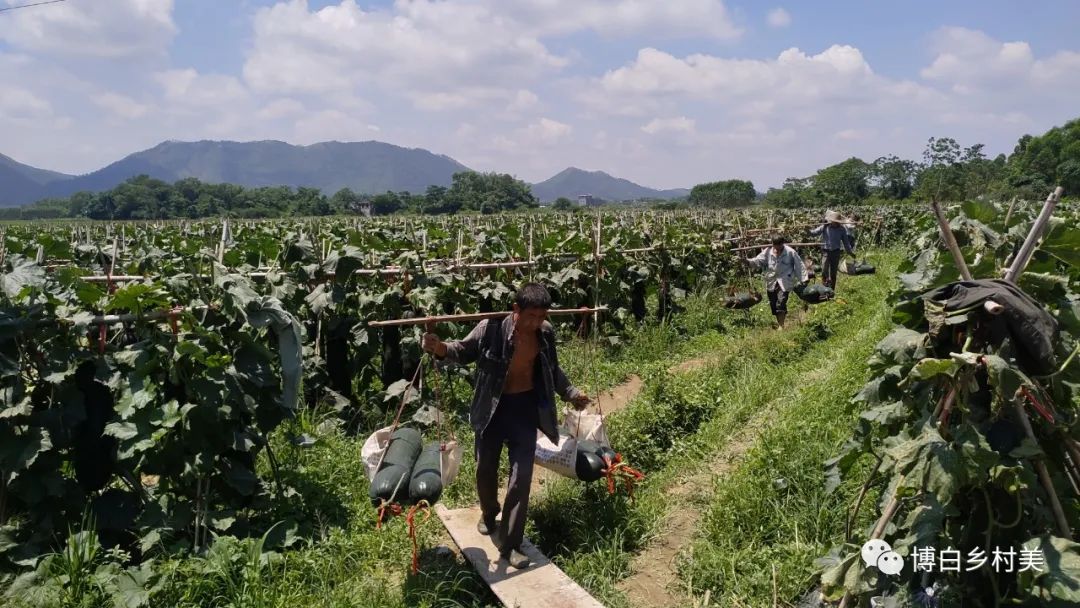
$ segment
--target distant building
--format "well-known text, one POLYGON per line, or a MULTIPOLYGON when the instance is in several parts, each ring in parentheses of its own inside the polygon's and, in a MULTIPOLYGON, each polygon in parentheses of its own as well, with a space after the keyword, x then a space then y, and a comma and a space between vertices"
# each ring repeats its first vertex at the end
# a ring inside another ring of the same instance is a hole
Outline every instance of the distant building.
POLYGON ((593 196, 590 194, 583 194, 578 196, 578 206, 594 206, 596 203, 593 196))

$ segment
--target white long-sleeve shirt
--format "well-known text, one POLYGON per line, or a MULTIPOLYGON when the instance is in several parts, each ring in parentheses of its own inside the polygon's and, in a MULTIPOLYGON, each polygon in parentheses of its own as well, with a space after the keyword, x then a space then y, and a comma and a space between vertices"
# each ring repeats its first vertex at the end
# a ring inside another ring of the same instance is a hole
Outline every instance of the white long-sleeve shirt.
POLYGON ((772 246, 767 247, 748 261, 756 268, 765 270, 766 289, 772 291, 778 283, 782 291, 792 291, 796 285, 808 280, 807 271, 798 253, 791 247, 785 245, 779 256, 775 253, 772 246))

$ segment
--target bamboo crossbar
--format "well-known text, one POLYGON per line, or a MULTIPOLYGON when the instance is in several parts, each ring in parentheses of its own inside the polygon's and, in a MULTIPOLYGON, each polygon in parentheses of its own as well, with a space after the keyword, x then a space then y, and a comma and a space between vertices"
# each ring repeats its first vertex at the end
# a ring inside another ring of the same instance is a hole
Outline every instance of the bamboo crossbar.
MULTIPOLYGON (((758 249, 772 246, 771 242, 762 244, 754 245, 730 249, 734 252, 758 249)), ((791 243, 785 243, 785 245, 792 247, 797 247, 820 246, 822 242, 817 241, 815 242, 791 243)))
MULTIPOLYGON (((179 307, 166 310, 158 310, 145 313, 140 315, 131 313, 108 315, 96 315, 88 321, 87 325, 110 325, 135 322, 136 321, 161 321, 177 316, 186 311, 197 312, 206 310, 211 307, 205 306, 193 307, 179 307)), ((72 324, 76 323, 75 318, 41 319, 30 319, 20 318, 18 319, 8 319, 0 320, 0 327, 11 327, 32 326, 47 322, 58 322, 72 324)))
MULTIPOLYGON (((442 315, 404 319, 397 319, 367 322, 369 327, 380 327, 422 325, 451 322, 455 323, 477 321, 488 319, 502 318, 512 314, 512 311, 501 311, 499 312, 473 313, 446 315, 442 315)), ((607 310, 607 306, 599 306, 594 308, 558 309, 549 309, 547 313, 550 316, 556 316, 580 314, 592 314, 607 310)))

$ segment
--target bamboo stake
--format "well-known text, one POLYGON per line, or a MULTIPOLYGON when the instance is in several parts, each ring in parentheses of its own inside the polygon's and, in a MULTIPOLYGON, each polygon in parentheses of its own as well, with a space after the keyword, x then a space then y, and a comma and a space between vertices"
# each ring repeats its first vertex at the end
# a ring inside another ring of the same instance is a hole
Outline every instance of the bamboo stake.
MULTIPOLYGON (((1033 460, 1033 462, 1050 502, 1052 511, 1060 533, 1062 537, 1072 539, 1072 534, 1048 470, 1043 459, 1033 460)), ((1033 431, 1030 421, 1019 396, 1015 396, 1012 400, 1015 411, 1027 437, 1038 446, 1038 443, 1033 431)))
MULTIPOLYGON (((899 510, 900 502, 897 498, 897 492, 903 483, 905 478, 901 476, 896 485, 894 491, 881 516, 875 525, 868 540, 878 539, 883 535, 884 531, 899 510)), ((854 597, 846 591, 839 605, 839 608, 846 608, 854 597)))
MULTIPOLYGON (((498 312, 476 313, 431 316, 405 319, 397 319, 367 322, 369 327, 408 326, 413 325, 424 325, 438 323, 458 323, 491 319, 502 318, 511 315, 513 311, 502 311, 498 312)), ((580 314, 590 314, 608 310, 606 305, 594 308, 562 309, 551 309, 546 313, 550 316, 556 316, 580 314)))
POLYGON ((957 266, 961 276, 964 280, 971 281, 973 278, 968 268, 946 218, 938 202, 935 200, 930 204, 937 220, 941 234, 957 266))
POLYGON ((595 253, 594 292, 594 307, 598 311, 593 313, 593 325, 594 329, 598 327, 599 311, 599 296, 601 248, 601 232, 602 228, 601 219, 601 215, 598 209, 597 213, 596 232, 595 253))
POLYGON ((1040 214, 1032 226, 1020 250, 1004 278, 1007 281, 1015 283, 1017 278, 1027 266, 1035 250, 1038 241, 1043 235, 1045 229, 1064 191, 1059 185, 1047 198, 1040 214))
POLYGON ((1012 214, 1017 200, 1017 196, 1014 196, 1011 201, 1007 211, 1006 217, 1004 221, 1004 229, 1007 230, 1008 228, 1009 222, 1012 214))

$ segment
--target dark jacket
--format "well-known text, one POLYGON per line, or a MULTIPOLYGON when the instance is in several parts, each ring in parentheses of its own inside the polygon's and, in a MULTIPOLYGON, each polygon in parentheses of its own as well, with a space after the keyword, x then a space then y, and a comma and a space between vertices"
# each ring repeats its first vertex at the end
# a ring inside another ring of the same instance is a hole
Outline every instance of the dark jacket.
POLYGON ((1052 373, 1057 369, 1055 346, 1059 329, 1056 319, 1038 303, 1013 283, 997 279, 957 281, 932 290, 923 295, 925 314, 930 326, 930 335, 935 338, 949 323, 950 317, 968 318, 972 313, 989 328, 993 345, 997 348, 1005 337, 1010 338, 1015 348, 1018 366, 1026 373, 1044 375, 1052 373), (987 300, 1003 305, 1005 309, 1001 315, 993 316, 981 309, 987 300))
MULTIPOLYGON (((470 421, 475 432, 481 435, 490 421, 500 398, 514 348, 512 337, 514 327, 513 316, 509 315, 501 320, 483 320, 463 340, 446 342, 447 350, 445 360, 462 365, 477 361, 477 375, 470 415, 470 421)), ((540 345, 535 373, 539 376, 534 386, 538 391, 540 398, 538 405, 538 427, 554 444, 559 442, 558 424, 554 398, 557 393, 563 400, 570 401, 581 393, 570 383, 558 362, 554 331, 550 323, 544 322, 540 330, 540 345)))

